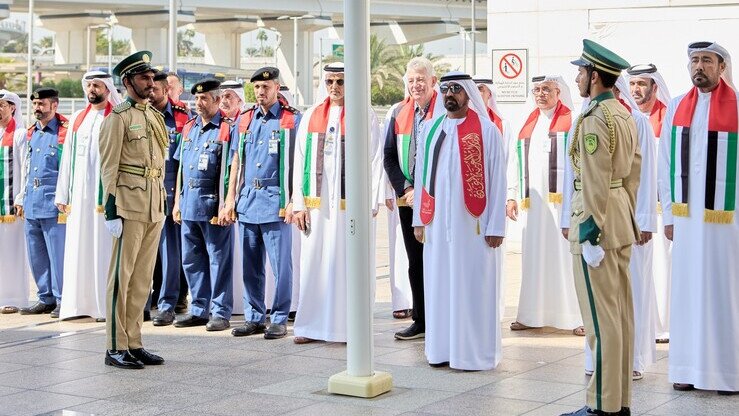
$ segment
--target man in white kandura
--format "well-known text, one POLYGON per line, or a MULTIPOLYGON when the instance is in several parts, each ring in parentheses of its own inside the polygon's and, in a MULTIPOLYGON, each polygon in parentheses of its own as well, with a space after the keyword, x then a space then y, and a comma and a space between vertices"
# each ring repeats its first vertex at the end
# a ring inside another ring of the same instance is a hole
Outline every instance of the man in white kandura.
POLYGON ((0 276, 0 313, 4 314, 15 313, 28 305, 30 272, 27 267, 23 221, 16 210, 17 198, 21 197, 22 159, 27 150, 26 130, 22 114, 21 101, 18 95, 6 90, 0 90, 0 163, 0 262, 2 269, 0 276))
POLYGON ((731 57, 726 49, 713 42, 696 42, 688 45, 689 69, 694 88, 671 101, 663 125, 659 150, 659 186, 666 237, 673 240, 669 368, 669 378, 676 390, 717 390, 721 394, 739 393, 739 269, 739 257, 735 254, 739 243, 739 222, 736 211, 736 196, 739 192, 737 154, 737 139, 739 112, 737 92, 731 81, 731 57))
POLYGON ((572 123, 572 101, 569 89, 562 76, 540 76, 533 78, 532 96, 537 108, 530 114, 519 134, 516 146, 511 149, 511 162, 515 167, 508 170, 514 177, 509 178, 507 212, 509 219, 516 220, 519 214, 517 200, 521 198, 521 205, 525 212, 522 245, 522 278, 517 318, 510 326, 511 330, 523 330, 537 327, 550 326, 562 329, 572 330, 575 335, 585 335, 575 289, 569 243, 560 236, 560 220, 562 209, 565 167, 568 162, 567 151, 571 138, 569 134, 572 123))
POLYGON ((494 368, 501 360, 501 340, 498 302, 495 250, 500 250, 505 232, 506 167, 501 135, 489 118, 477 88, 469 75, 454 71, 441 78, 440 91, 447 113, 425 125, 419 140, 415 172, 415 187, 418 191, 414 203, 414 232, 417 239, 424 242, 424 275, 426 314, 426 358, 432 367, 448 366, 463 370, 486 370, 494 368))
MULTIPOLYGON (((345 190, 344 63, 333 63, 325 66, 323 81, 327 97, 304 113, 297 135, 294 163, 293 221, 303 233, 301 240, 301 265, 299 305, 294 327, 295 343, 301 344, 318 340, 333 342, 346 342, 347 330, 347 284, 345 248, 346 232, 345 190)), ((371 136, 367 138, 372 167, 371 176, 372 184, 371 207, 375 214, 379 205, 384 203, 385 188, 382 184, 382 156, 379 124, 370 107, 370 120, 371 136)), ((374 289, 374 272, 371 276, 374 289)))
POLYGON ((66 276, 60 312, 60 319, 82 316, 89 316, 99 321, 104 321, 106 315, 105 304, 110 253, 112 249, 112 237, 105 226, 105 219, 103 215, 103 199, 100 175, 100 165, 99 138, 102 121, 122 99, 115 88, 112 77, 108 74, 100 71, 91 71, 83 75, 82 84, 88 103, 85 108, 74 113, 70 119, 65 142, 67 146, 63 152, 56 192, 55 203, 61 212, 67 212, 67 238, 65 242, 64 272, 66 276))
MULTIPOLYGON (((648 117, 658 144, 663 122, 671 98, 669 91, 661 75, 653 64, 631 66, 627 71, 630 92, 642 113, 648 117)), ((661 208, 658 203, 657 216, 657 227, 653 241, 653 278, 656 296, 657 314, 655 321, 655 334, 657 343, 669 343, 669 322, 670 318, 669 309, 671 286, 671 251, 672 243, 664 236, 662 215, 661 208)))
MULTIPOLYGON (((634 357, 632 375, 633 380, 643 379, 643 373, 648 366, 656 362, 655 328, 657 317, 656 295, 653 279, 653 240, 652 235, 657 226, 657 150, 652 127, 647 116, 640 110, 636 101, 627 93, 629 86, 622 74, 617 80, 613 90, 615 97, 633 116, 636 126, 638 139, 642 157, 639 186, 637 191, 635 217, 641 233, 639 240, 634 243, 629 265, 634 311, 634 357)), ((569 162, 565 177, 571 190, 565 192, 565 200, 561 222, 563 229, 568 229, 571 212, 570 208, 574 173, 569 162)), ((592 350, 585 344, 585 371, 588 376, 593 374, 592 350)), ((585 109, 590 100, 586 98, 585 109)))

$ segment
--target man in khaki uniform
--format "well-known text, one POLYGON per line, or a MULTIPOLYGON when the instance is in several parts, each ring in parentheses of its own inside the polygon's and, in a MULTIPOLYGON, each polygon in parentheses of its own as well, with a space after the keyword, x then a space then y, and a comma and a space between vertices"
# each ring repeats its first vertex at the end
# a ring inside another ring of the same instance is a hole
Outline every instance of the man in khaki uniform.
POLYGON ((154 69, 150 66, 151 52, 140 51, 122 60, 113 70, 113 75, 120 76, 127 91, 127 99, 113 109, 101 126, 100 141, 102 186, 105 197, 105 211, 106 226, 114 238, 108 281, 106 330, 107 340, 105 364, 128 369, 140 369, 147 365, 161 365, 165 360, 143 349, 141 338, 144 305, 148 298, 159 240, 164 218, 166 194, 163 184, 163 170, 168 139, 167 132, 162 115, 147 102, 153 87, 154 69))
POLYGON ((573 256, 573 268, 577 295, 586 330, 587 342, 594 354, 594 371, 587 390, 587 406, 566 415, 630 415, 633 354, 633 309, 629 270, 631 247, 640 234, 634 215, 636 191, 639 184, 641 157, 638 147, 636 125, 630 113, 614 97, 612 90, 618 75, 630 65, 619 56, 595 42, 585 39, 581 58, 572 62, 579 67, 576 81, 582 97, 590 98, 590 104, 578 119, 569 153, 575 174, 571 226, 568 235, 573 256))

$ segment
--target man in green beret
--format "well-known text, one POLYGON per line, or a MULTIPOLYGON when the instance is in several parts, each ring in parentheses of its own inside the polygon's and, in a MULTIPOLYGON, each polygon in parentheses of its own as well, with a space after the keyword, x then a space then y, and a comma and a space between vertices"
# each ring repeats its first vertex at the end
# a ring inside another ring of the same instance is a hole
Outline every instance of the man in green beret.
POLYGON ((632 244, 639 238, 640 232, 634 216, 636 193, 639 184, 641 157, 638 146, 636 126, 631 114, 614 96, 612 91, 619 74, 630 65, 613 52, 590 40, 585 40, 582 56, 571 63, 578 66, 577 84, 582 97, 591 99, 590 104, 577 120, 569 153, 575 175, 571 206, 572 215, 568 238, 571 244, 575 284, 588 342, 594 357, 594 372, 587 388, 587 406, 566 415, 582 416, 591 415, 630 415, 633 355, 633 309, 629 270, 632 244))
POLYGON ((163 170, 168 142, 167 131, 162 115, 149 104, 148 100, 153 88, 155 71, 151 66, 151 52, 140 51, 122 60, 113 70, 113 74, 120 77, 127 92, 127 99, 116 107, 103 122, 100 135, 101 171, 106 226, 114 238, 112 257, 109 270, 106 313, 107 350, 105 364, 127 369, 140 369, 147 365, 163 365, 164 359, 143 349, 141 337, 144 307, 149 295, 157 250, 165 213, 166 193, 163 183, 163 170))

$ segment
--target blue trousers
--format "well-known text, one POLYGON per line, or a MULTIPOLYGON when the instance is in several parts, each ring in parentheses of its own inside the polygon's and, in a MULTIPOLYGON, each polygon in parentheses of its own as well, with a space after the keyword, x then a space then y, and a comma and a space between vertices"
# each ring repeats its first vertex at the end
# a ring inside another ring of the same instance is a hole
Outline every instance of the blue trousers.
POLYGON ((183 269, 188 283, 192 300, 190 308, 190 314, 203 318, 209 318, 209 313, 216 317, 231 319, 233 300, 233 226, 222 227, 205 221, 182 221, 181 227, 183 269))
POLYGON ((267 254, 275 277, 275 291, 274 300, 271 310, 271 322, 275 324, 286 324, 290 310, 292 290, 292 263, 291 250, 292 240, 291 225, 281 221, 263 224, 254 224, 239 222, 239 226, 242 240, 245 320, 262 323, 266 321, 265 290, 265 254, 267 254))
POLYGON ((167 216, 165 220, 159 245, 159 253, 161 260, 161 287, 159 291, 158 307, 159 311, 174 310, 178 300, 180 292, 180 272, 182 264, 181 241, 181 226, 173 221, 172 216, 167 216))
POLYGON ((63 281, 64 250, 66 230, 66 224, 58 224, 56 217, 45 219, 26 219, 24 224, 30 268, 38 288, 38 300, 47 305, 60 304, 62 291, 63 281))

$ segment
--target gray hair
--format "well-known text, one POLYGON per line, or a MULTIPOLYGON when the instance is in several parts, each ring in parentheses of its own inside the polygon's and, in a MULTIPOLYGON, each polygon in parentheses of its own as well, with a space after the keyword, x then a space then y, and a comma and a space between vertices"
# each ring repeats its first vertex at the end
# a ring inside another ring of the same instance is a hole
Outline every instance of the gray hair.
POLYGON ((221 97, 222 91, 221 89, 216 89, 214 90, 208 91, 208 92, 212 97, 214 101, 215 101, 221 97))
POLYGON ((406 75, 411 71, 427 72, 426 74, 433 77, 435 73, 432 62, 428 59, 424 57, 413 57, 408 63, 406 67, 406 75))

